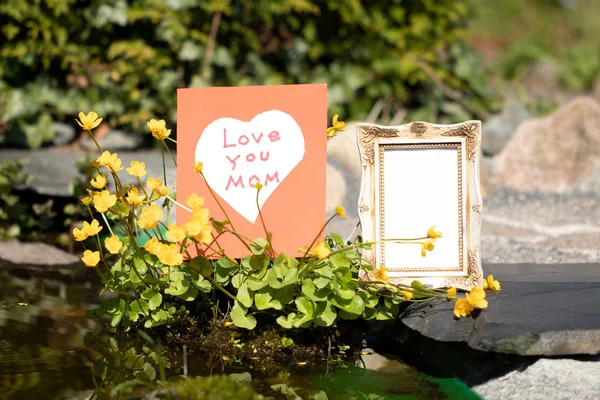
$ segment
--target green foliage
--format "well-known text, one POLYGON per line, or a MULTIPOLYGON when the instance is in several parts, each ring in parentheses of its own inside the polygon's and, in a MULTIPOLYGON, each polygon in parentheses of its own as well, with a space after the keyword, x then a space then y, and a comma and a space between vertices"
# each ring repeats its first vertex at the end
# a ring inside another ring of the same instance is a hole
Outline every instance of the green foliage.
POLYGON ((113 125, 143 130, 145 121, 157 117, 176 122, 176 88, 183 87, 305 83, 328 82, 331 111, 357 118, 364 117, 378 99, 384 99, 388 112, 402 107, 417 108, 427 103, 432 92, 439 93, 432 83, 432 75, 452 89, 465 93, 466 102, 474 96, 470 91, 472 82, 453 67, 461 61, 443 51, 459 42, 470 13, 465 0, 438 2, 433 0, 385 1, 268 0, 235 2, 220 0, 199 1, 179 0, 37 0, 33 1, 7 0, 0 5, 0 82, 6 101, 1 118, 8 124, 12 135, 25 137, 19 142, 35 148, 53 137, 47 123, 52 120, 72 121, 79 111, 93 109, 113 125), (210 35, 211 27, 215 29, 214 41, 210 35))
POLYGON ((7 161, 0 161, 0 240, 15 239, 34 239, 38 238, 49 229, 56 214, 53 210, 53 201, 49 200, 39 203, 34 203, 28 202, 25 196, 21 197, 18 190, 31 181, 31 177, 22 170, 26 162, 22 161, 15 162, 7 161))
POLYGON ((568 49, 562 53, 560 58, 561 62, 561 68, 558 75, 559 81, 566 87, 570 89, 581 90, 586 90, 591 89, 596 78, 600 72, 600 48, 596 46, 590 46, 581 45, 568 49))
POLYGON ((249 372, 240 374, 231 374, 230 376, 218 375, 207 377, 198 377, 179 380, 159 392, 164 394, 164 398, 176 398, 182 400, 255 400, 265 399, 264 397, 256 393, 248 384, 251 379, 249 372), (168 397, 169 392, 176 396, 168 397))

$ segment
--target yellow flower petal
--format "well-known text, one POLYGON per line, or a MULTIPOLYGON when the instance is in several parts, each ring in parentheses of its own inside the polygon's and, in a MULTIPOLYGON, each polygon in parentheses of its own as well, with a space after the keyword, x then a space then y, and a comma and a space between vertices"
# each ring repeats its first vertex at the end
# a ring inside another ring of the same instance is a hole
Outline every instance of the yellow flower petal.
POLYGON ((186 200, 186 205, 192 209, 199 208, 203 206, 205 201, 203 197, 199 197, 194 193, 192 193, 186 200))
POLYGON ((186 230, 184 226, 178 226, 174 224, 170 225, 167 232, 166 233, 167 238, 171 241, 176 242, 180 242, 184 240, 186 236, 186 230))
POLYGON ((489 303, 485 299, 486 294, 484 289, 477 287, 473 287, 470 292, 466 294, 465 298, 473 307, 482 309, 487 307, 489 303))
POLYGON ((436 227, 435 225, 430 228, 429 229, 427 233, 427 237, 430 238, 434 239, 442 237, 442 232, 438 231, 435 231, 435 227, 436 227))
POLYGON ((337 206, 335 210, 337 216, 341 217, 342 218, 348 218, 346 211, 344 207, 340 205, 341 206, 337 206))
POLYGON ((384 267, 381 267, 377 269, 374 274, 375 278, 376 278, 381 281, 388 281, 389 278, 387 274, 388 270, 384 267))
POLYGON ((83 253, 83 255, 81 259, 86 266, 90 267, 94 267, 99 263, 100 259, 100 253, 97 251, 91 252, 93 251, 87 250, 83 253))
POLYGON ((123 245, 119 237, 115 236, 111 236, 110 238, 106 238, 104 241, 105 247, 111 254, 118 254, 123 245))
POLYGON ((135 160, 131 162, 130 166, 126 169, 129 174, 136 177, 142 177, 146 175, 145 163, 143 162, 135 161, 135 160))
POLYGON ((102 118, 98 118, 97 112, 90 111, 87 115, 81 111, 79 114, 79 120, 76 119, 76 121, 82 129, 90 131, 96 127, 102 122, 102 118))
POLYGON ((406 300, 411 300, 413 297, 413 293, 409 291, 401 291, 401 293, 405 299, 406 300))
POLYGON ((463 298, 459 299, 458 299, 454 306, 454 314, 457 318, 464 317, 468 316, 473 310, 474 309, 472 305, 467 299, 463 298))
POLYGON ((456 296, 457 288, 453 287, 447 290, 447 296, 450 298, 455 298, 456 296))
POLYGON ((318 259, 322 259, 328 257, 331 252, 330 250, 325 243, 325 242, 321 241, 314 247, 313 252, 318 259))
POLYGON ((199 174, 202 173, 203 167, 203 163, 201 162, 196 162, 195 166, 194 167, 194 171, 199 174))
POLYGON ((91 186, 92 186, 97 189, 102 189, 106 186, 107 182, 106 178, 102 175, 101 174, 97 176, 96 177, 96 178, 91 180, 90 182, 91 186))

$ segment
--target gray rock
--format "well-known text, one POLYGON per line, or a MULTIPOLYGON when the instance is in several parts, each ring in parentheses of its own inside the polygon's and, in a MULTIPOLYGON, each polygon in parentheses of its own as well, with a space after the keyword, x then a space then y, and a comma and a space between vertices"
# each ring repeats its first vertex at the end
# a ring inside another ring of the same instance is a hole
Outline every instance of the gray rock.
POLYGON ((548 116, 529 120, 522 123, 504 149, 494 160, 494 183, 523 191, 566 191, 572 189, 578 181, 593 174, 594 170, 600 167, 600 105, 592 97, 579 97, 548 116))
POLYGON ((600 310, 597 306, 600 302, 600 264, 590 264, 565 265, 507 264, 484 265, 485 274, 491 274, 502 283, 502 292, 487 292, 488 308, 478 311, 468 318, 455 319, 452 312, 453 303, 446 301, 410 304, 400 317, 404 324, 426 336, 439 341, 465 341, 472 349, 512 354, 549 356, 600 353, 600 310))
POLYGON ((556 400, 568 400, 572 399, 585 400, 596 400, 600 395, 600 362, 589 362, 566 359, 541 359, 523 371, 513 371, 503 376, 474 387, 476 392, 488 400, 545 400, 549 399, 556 400))
MULTIPOLYGON (((72 196, 70 185, 73 180, 80 176, 76 168, 77 161, 84 157, 84 154, 64 149, 49 148, 32 151, 24 150, 0 150, 0 159, 16 161, 25 159, 30 161, 23 169, 34 178, 26 189, 30 189, 40 194, 49 196, 66 197, 72 196)), ((119 152, 118 156, 122 160, 124 168, 128 167, 133 159, 146 163, 147 176, 157 177, 164 181, 161 152, 149 150, 134 152, 119 152)), ((168 185, 171 189, 175 186, 176 170, 168 155, 165 155, 167 180, 168 185)), ((124 185, 135 184, 138 180, 121 171, 120 176, 124 185)), ((112 179, 109 179, 109 187, 113 187, 112 179)), ((97 156, 97 152, 92 152, 93 156, 97 156)))
POLYGON ((54 131, 54 135, 53 144, 59 146, 68 144, 72 142, 76 135, 76 131, 74 127, 68 124, 60 122, 55 122, 52 124, 54 131))
POLYGON ((79 258, 50 245, 42 243, 24 243, 17 241, 0 241, 0 269, 14 269, 36 271, 44 272, 79 268, 82 264, 79 258))
POLYGON ((343 205, 343 202, 347 194, 347 189, 346 180, 342 172, 332 164, 328 163, 326 173, 327 182, 326 193, 326 210, 329 215, 335 213, 335 208, 340 205, 343 205))
POLYGON ((501 113, 492 117, 483 124, 482 141, 482 149, 485 155, 491 155, 499 154, 506 144, 513 135, 520 123, 532 117, 530 113, 518 100, 513 97, 509 97, 506 101, 503 109, 501 113))
MULTIPOLYGON (((142 136, 138 134, 125 132, 120 130, 110 130, 107 135, 100 138, 98 142, 103 149, 111 152, 127 150, 135 150, 141 146, 143 141, 142 136)), ((88 151, 97 151, 97 147, 92 139, 89 135, 85 135, 81 142, 81 146, 88 151)))

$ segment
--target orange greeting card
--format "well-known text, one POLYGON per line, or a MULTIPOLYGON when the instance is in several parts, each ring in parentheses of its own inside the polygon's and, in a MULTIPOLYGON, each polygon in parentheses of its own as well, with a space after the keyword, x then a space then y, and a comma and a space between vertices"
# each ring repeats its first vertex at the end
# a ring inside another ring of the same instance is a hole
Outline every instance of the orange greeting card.
MULTIPOLYGON (((203 197, 212 217, 220 222, 227 219, 207 187, 207 182, 223 207, 235 231, 250 239, 265 237, 256 202, 257 190, 254 186, 259 182, 263 185, 258 198, 258 203, 268 230, 273 233, 272 242, 274 250, 298 257, 297 249, 302 246, 308 246, 324 224, 325 218, 327 101, 326 84, 303 85, 194 88, 177 90, 177 162, 177 199, 182 203, 193 193, 203 197), (205 181, 193 168, 198 161, 202 162, 205 181)), ((240 258, 251 253, 233 234, 226 233, 217 240, 229 257, 240 258)), ((177 208, 177 224, 183 224, 192 217, 190 212, 177 208)))

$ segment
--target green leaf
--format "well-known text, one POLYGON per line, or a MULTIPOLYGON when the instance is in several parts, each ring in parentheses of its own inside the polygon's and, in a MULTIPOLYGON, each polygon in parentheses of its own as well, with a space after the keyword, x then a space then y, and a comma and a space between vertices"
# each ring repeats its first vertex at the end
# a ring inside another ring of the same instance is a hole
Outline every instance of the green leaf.
POLYGON ((247 286, 244 282, 239 288, 236 297, 237 301, 239 302, 246 307, 249 308, 252 306, 253 302, 254 293, 250 292, 247 286))
POLYGON ((168 319, 168 315, 165 311, 161 309, 151 315, 151 318, 146 320, 144 324, 145 327, 148 328, 154 327, 165 324, 166 323, 168 319))
POLYGON ((189 262, 188 266, 193 270, 199 273, 203 276, 208 276, 212 275, 213 271, 212 265, 210 261, 206 257, 202 256, 193 257, 189 262))
POLYGON ((373 308, 377 306, 379 302, 379 296, 377 295, 377 291, 373 289, 368 289, 367 291, 363 291, 359 292, 359 295, 363 298, 365 305, 365 307, 369 308, 373 308))
POLYGON ((270 287, 277 289, 285 287, 296 283, 298 279, 299 271, 297 268, 291 268, 284 272, 285 268, 272 267, 266 274, 265 279, 268 283, 270 287), (278 275, 283 275, 282 279, 278 275))
POLYGON ((130 211, 129 207, 124 204, 120 201, 117 201, 115 205, 111 209, 117 213, 121 214, 122 217, 126 217, 128 216, 130 211))
POLYGON ((296 313, 291 312, 287 317, 281 316, 276 319, 276 322, 281 326, 286 329, 290 329, 293 327, 293 323, 296 318, 296 313))
POLYGON ((138 320, 140 314, 146 316, 144 315, 148 315, 149 311, 149 307, 148 302, 137 299, 130 303, 130 309, 129 318, 134 322, 138 320))
POLYGON ((257 291, 267 286, 268 284, 266 281, 260 280, 254 277, 251 277, 246 280, 246 284, 248 285, 248 288, 256 292, 257 291))
POLYGON ((294 344, 294 340, 285 336, 284 335, 281 339, 281 343, 282 347, 287 348, 293 345, 294 344))
POLYGON ((273 298, 270 292, 272 289, 268 288, 264 288, 255 293, 254 297, 254 301, 255 305, 258 310, 263 310, 271 308, 278 310, 280 310, 283 308, 280 301, 273 298))
POLYGON ((315 325, 324 327, 332 325, 336 318, 337 314, 334 308, 329 301, 325 301, 327 302, 322 302, 318 304, 316 309, 315 314, 313 321, 315 325))
POLYGON ((251 315, 247 313, 247 308, 245 307, 237 301, 236 301, 231 311, 230 316, 234 324, 238 327, 247 329, 251 330, 255 328, 257 323, 255 318, 251 315))
POLYGON ((250 373, 248 372, 244 372, 240 373, 232 373, 228 375, 229 378, 237 382, 238 383, 246 385, 250 383, 252 381, 252 377, 250 373))
POLYGON ((304 279, 302 283, 302 291, 307 297, 316 302, 325 301, 331 292, 330 288, 325 288, 317 290, 317 287, 311 279, 304 279))
POLYGON ((148 305, 150 310, 154 310, 156 309, 161 305, 162 301, 162 295, 156 290, 152 288, 147 288, 142 294, 142 298, 148 300, 148 305))
POLYGON ((261 255, 267 250, 269 245, 267 240, 263 238, 259 238, 249 243, 249 245, 250 249, 254 255, 261 255))

